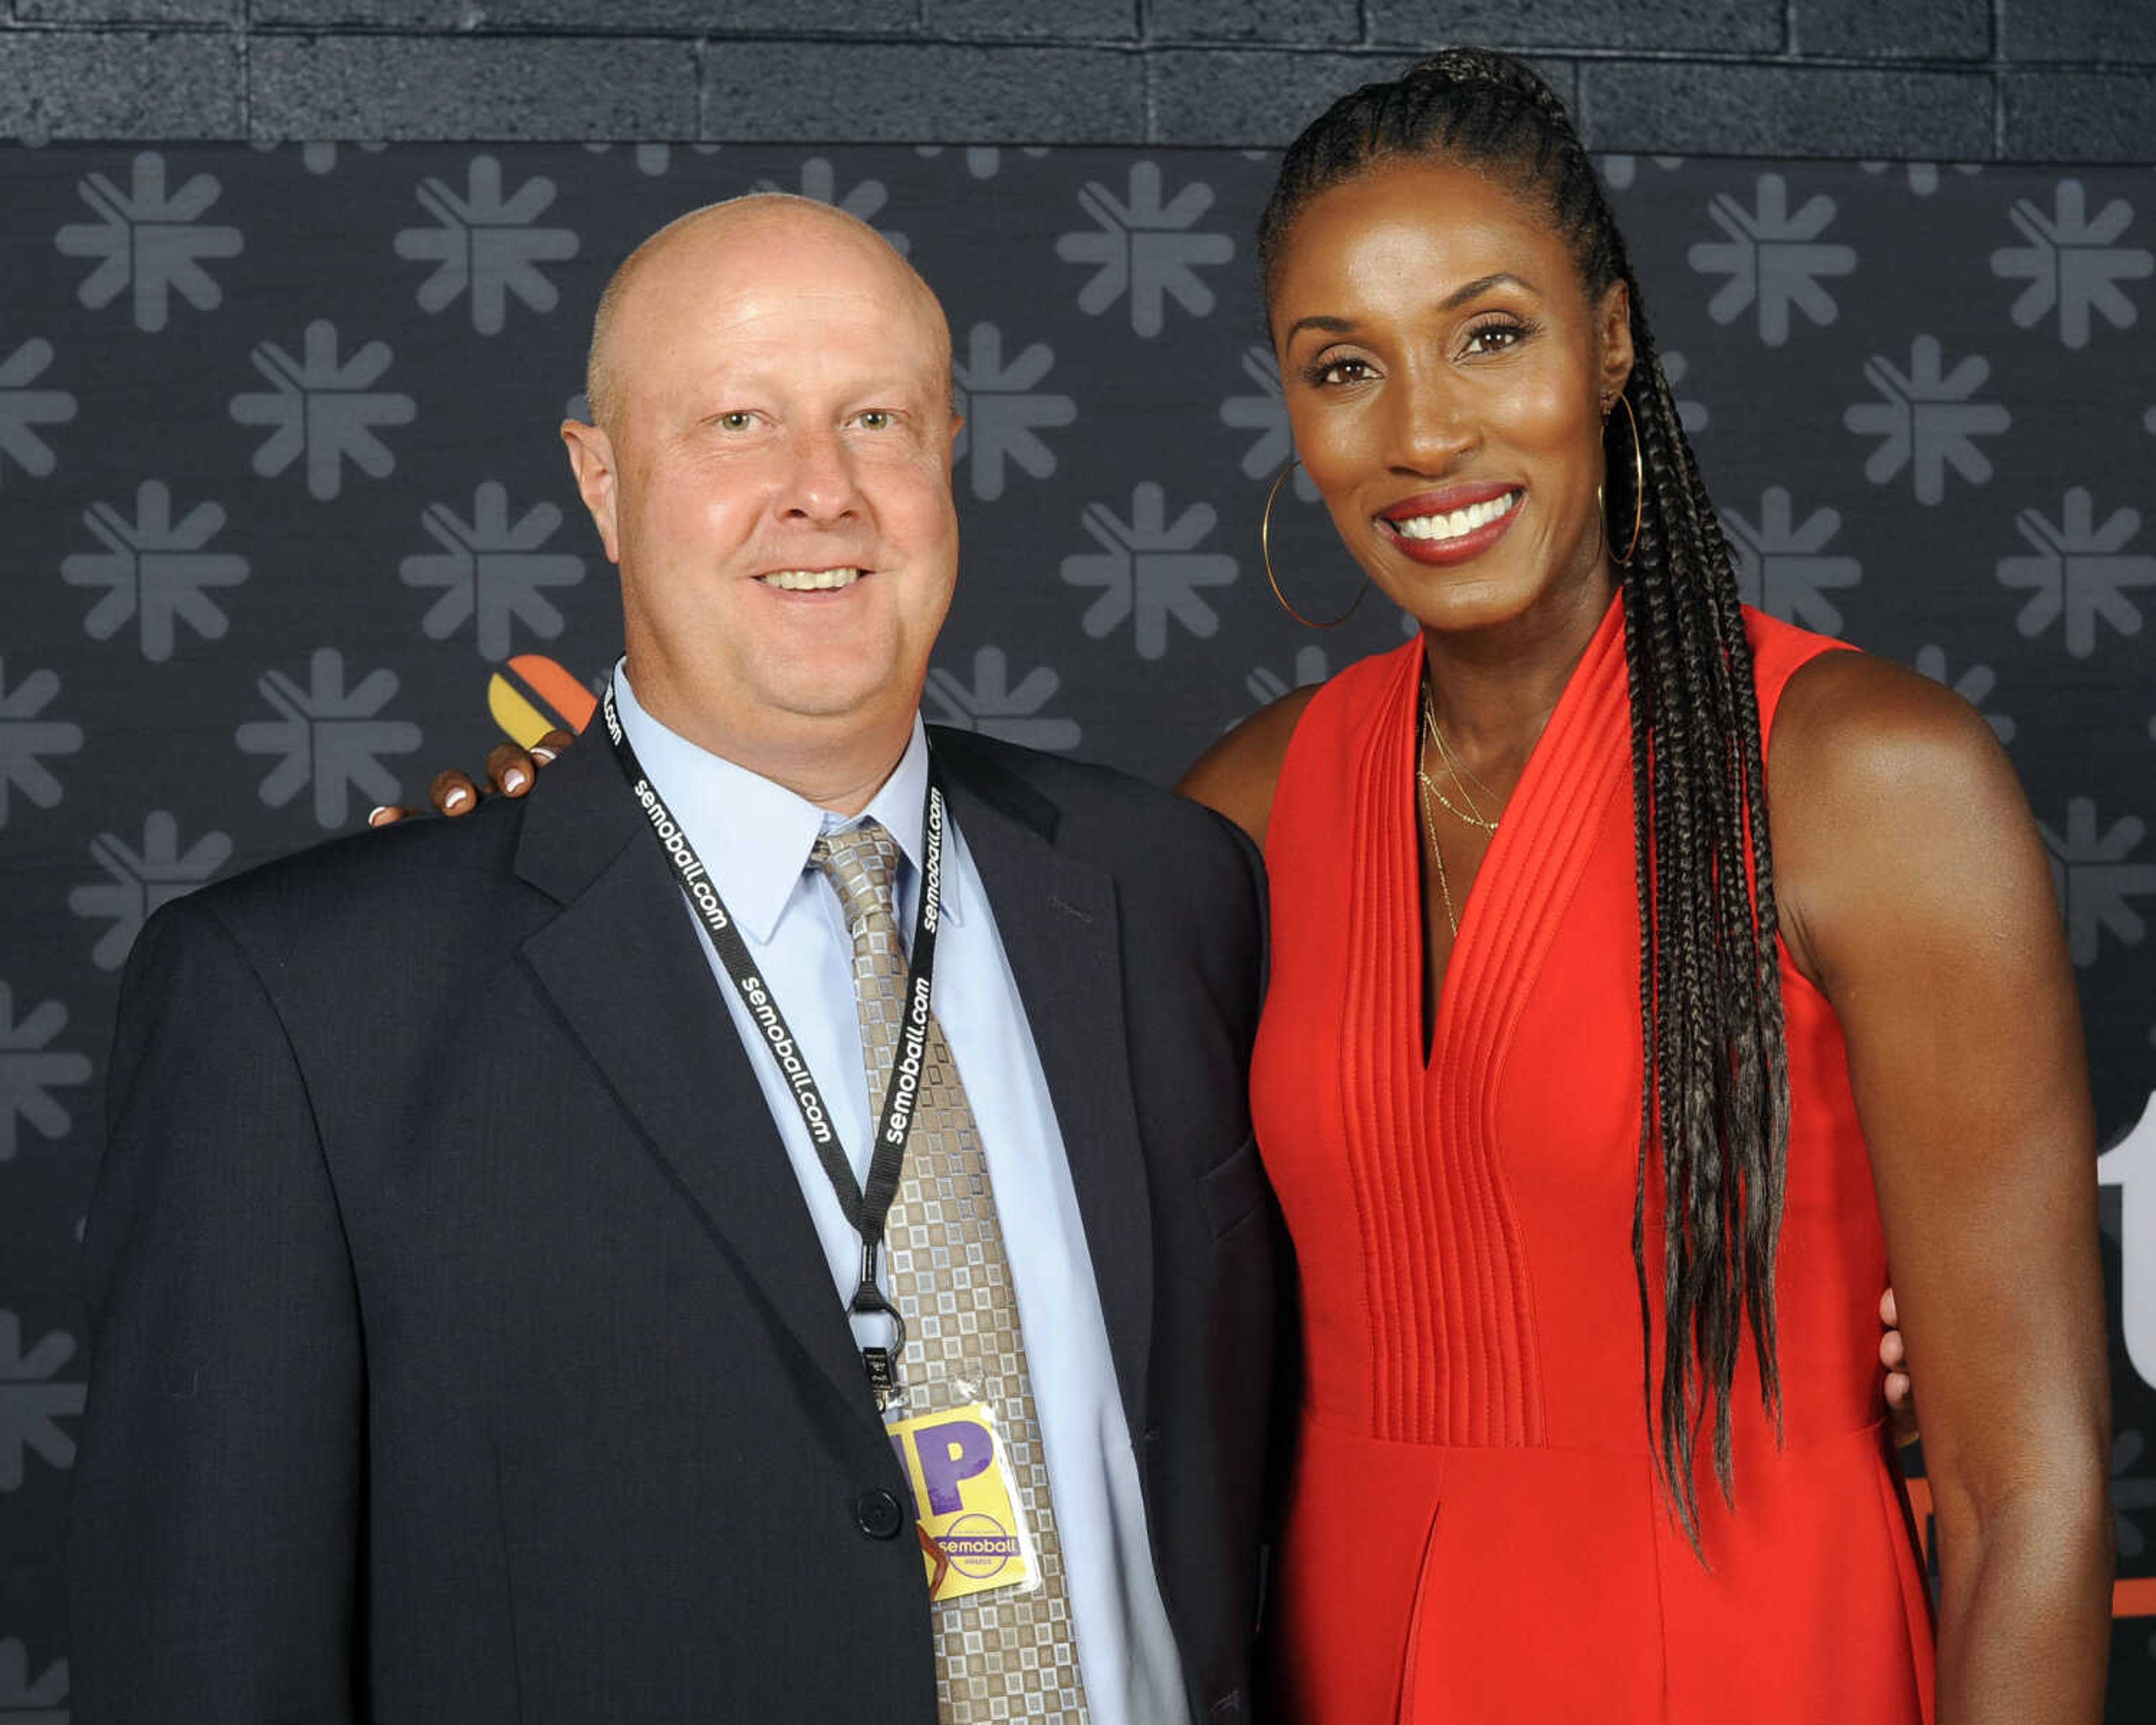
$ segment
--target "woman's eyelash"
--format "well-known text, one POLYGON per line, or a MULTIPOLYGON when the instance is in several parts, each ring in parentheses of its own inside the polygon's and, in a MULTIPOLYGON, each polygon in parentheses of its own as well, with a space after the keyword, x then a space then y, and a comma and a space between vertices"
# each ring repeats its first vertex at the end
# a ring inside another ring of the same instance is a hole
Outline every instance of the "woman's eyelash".
POLYGON ((1501 334, 1509 338, 1508 345, 1527 338, 1537 331, 1537 326, 1516 317, 1502 316, 1474 326, 1467 332, 1466 341, 1471 347, 1480 342, 1485 336, 1501 334))
MULTIPOLYGON (((1466 334, 1464 345, 1471 351, 1497 352, 1517 344, 1538 332, 1540 325, 1511 315, 1502 315, 1471 328, 1466 334), (1491 347, 1481 347, 1486 338, 1498 336, 1506 338, 1502 344, 1491 347)), ((1316 388, 1356 380, 1355 377, 1338 374, 1369 372, 1371 362, 1364 357, 1353 357, 1318 359, 1302 368, 1301 377, 1306 385, 1316 388)))
POLYGON ((1325 359, 1315 362, 1305 367, 1302 373, 1303 382, 1313 387, 1323 386, 1332 380, 1332 374, 1344 372, 1351 368, 1368 369, 1369 362, 1358 357, 1325 359))

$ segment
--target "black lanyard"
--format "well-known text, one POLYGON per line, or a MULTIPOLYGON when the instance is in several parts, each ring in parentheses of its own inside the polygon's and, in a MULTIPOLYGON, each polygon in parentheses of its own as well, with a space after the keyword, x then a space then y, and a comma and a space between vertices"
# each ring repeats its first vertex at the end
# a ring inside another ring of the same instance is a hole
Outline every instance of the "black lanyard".
POLYGON ((709 934, 734 988, 776 1061, 848 1222, 860 1236, 862 1252, 859 1283, 847 1306, 850 1313, 885 1317, 893 1327, 894 1339, 889 1348, 862 1348, 863 1360, 880 1410, 892 1399, 901 1382, 898 1368, 907 1341, 903 1317, 877 1287, 877 1266, 887 1219, 900 1181, 925 1062, 930 1016, 934 947, 940 913, 940 877, 945 811, 932 762, 926 797, 922 882, 906 986, 906 1008, 880 1115, 865 1188, 858 1184, 814 1080, 771 989, 760 976, 746 944, 689 838, 644 773, 621 723, 611 680, 601 701, 607 734, 634 795, 675 871, 683 894, 709 934))

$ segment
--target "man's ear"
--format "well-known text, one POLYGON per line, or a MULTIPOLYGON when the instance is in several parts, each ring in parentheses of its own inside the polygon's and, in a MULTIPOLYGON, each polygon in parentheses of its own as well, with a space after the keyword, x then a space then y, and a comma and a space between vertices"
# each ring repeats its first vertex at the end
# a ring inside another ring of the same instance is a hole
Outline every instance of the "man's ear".
POLYGON ((617 511, 617 466, 608 433, 599 426, 567 418, 561 423, 560 434, 567 449, 581 496, 599 533, 608 560, 619 562, 619 539, 617 511))

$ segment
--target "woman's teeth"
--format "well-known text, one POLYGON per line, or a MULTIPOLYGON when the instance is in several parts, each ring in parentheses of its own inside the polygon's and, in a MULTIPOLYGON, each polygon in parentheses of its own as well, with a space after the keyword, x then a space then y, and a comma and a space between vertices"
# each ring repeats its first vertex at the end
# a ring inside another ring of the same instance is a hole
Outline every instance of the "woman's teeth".
POLYGON ((787 591, 836 589, 850 586, 863 572, 858 567, 819 570, 787 570, 771 572, 757 578, 766 584, 787 591))
POLYGON ((1394 519, 1392 524, 1403 536, 1422 541, 1443 541, 1459 537, 1494 521, 1516 507, 1524 494, 1517 490, 1446 513, 1394 519))

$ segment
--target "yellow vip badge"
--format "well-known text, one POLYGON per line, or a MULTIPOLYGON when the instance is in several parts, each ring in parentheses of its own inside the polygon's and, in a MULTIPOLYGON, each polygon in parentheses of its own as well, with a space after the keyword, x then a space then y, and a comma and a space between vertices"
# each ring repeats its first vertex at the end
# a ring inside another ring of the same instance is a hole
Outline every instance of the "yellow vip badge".
POLYGON ((976 1403, 895 1421, 887 1429, 911 1482, 931 1598, 939 1601, 1008 1587, 1030 1589, 1040 1585, 1036 1550, 993 1412, 986 1404, 976 1403))

